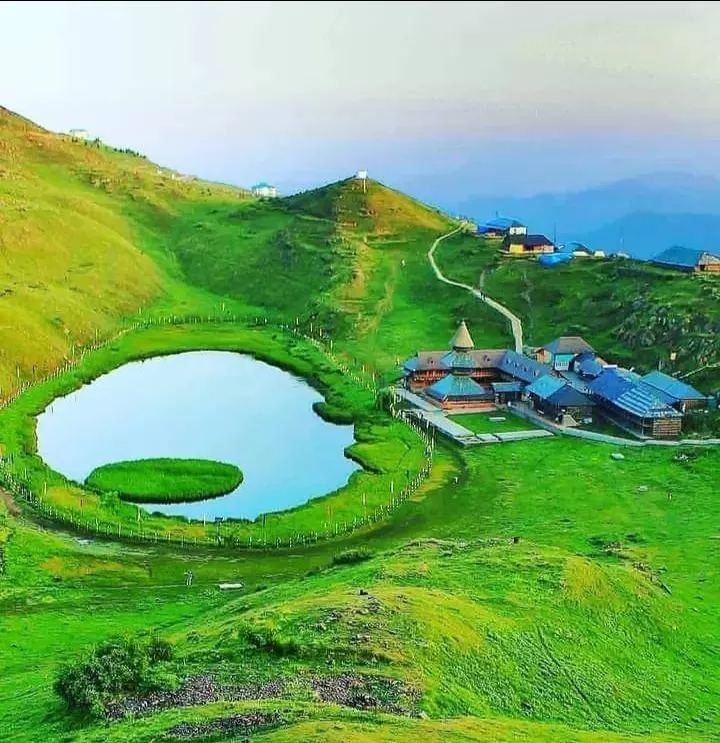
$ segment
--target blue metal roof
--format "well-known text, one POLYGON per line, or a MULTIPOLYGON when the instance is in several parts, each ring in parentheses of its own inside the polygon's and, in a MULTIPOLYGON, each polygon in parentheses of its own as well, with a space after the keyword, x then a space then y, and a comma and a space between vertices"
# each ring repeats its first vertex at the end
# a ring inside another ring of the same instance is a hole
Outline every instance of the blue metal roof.
POLYGON ((680 413, 665 402, 654 388, 642 382, 639 376, 613 368, 606 368, 601 375, 591 382, 590 389, 593 394, 634 415, 645 418, 659 418, 682 417, 680 413))
POLYGON ((564 380, 558 377, 548 374, 538 379, 526 388, 527 393, 536 395, 544 399, 561 389, 566 384, 564 380))
POLYGON ((440 400, 460 398, 465 397, 483 399, 493 399, 492 393, 467 376, 461 376, 450 374, 437 381, 427 389, 427 394, 436 399, 440 400))
POLYGON ((524 385, 520 382, 495 382, 490 385, 495 392, 522 392, 524 385))
POLYGON ((702 256, 706 251, 687 248, 683 246, 673 246, 663 251, 650 260, 651 262, 661 265, 666 265, 689 269, 692 269, 697 266, 702 256))
POLYGON ((584 252, 590 255, 594 254, 592 250, 582 243, 575 241, 571 241, 566 243, 559 247, 559 251, 563 253, 584 252))
POLYGON ((452 350, 443 356, 441 360, 442 364, 449 369, 465 369, 463 370, 475 369, 477 365, 471 352, 467 352, 452 350))
POLYGON ((522 223, 515 219, 503 217, 498 217, 486 222, 483 226, 486 228, 502 230, 508 230, 512 227, 520 227, 524 226, 522 223))
POLYGON ((550 367, 513 350, 507 350, 500 363, 498 368, 505 373, 515 378, 527 383, 531 383, 550 372, 550 367))
POLYGON ((578 406, 588 406, 592 404, 589 398, 566 382, 563 378, 556 377, 548 374, 535 382, 527 388, 526 392, 534 395, 554 405, 563 406, 575 405, 578 406))
POLYGON ((590 377, 598 377, 602 372, 604 367, 596 360, 596 355, 592 352, 587 351, 579 354, 575 361, 575 370, 584 375, 590 377))
POLYGON ((685 383, 680 380, 656 370, 645 375, 641 380, 646 384, 664 393, 670 398, 676 402, 684 400, 703 400, 707 397, 691 386, 685 383))

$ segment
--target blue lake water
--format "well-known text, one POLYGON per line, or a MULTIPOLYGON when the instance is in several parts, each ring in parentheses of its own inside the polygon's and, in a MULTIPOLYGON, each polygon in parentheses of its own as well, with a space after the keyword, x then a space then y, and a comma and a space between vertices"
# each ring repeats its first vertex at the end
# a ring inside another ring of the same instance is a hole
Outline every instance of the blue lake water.
POLYGON ((320 393, 293 375, 245 355, 204 350, 128 363, 65 397, 56 399, 37 419, 38 452, 48 465, 71 480, 82 482, 96 466, 118 461, 157 457, 206 458, 237 464, 245 476, 239 488, 224 497, 187 504, 143 505, 148 510, 198 519, 219 517, 254 518, 263 513, 288 509, 343 486, 359 466, 344 456, 344 449, 354 442, 352 426, 341 426, 325 422, 312 409, 312 404, 323 399, 320 393))

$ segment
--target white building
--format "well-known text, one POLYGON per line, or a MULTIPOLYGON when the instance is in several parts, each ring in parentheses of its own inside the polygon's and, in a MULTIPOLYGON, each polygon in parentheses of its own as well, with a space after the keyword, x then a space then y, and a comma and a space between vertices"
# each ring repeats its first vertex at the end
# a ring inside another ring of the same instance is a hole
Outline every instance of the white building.
POLYGON ((74 139, 86 140, 89 138, 89 134, 87 130, 83 129, 79 129, 75 128, 69 130, 69 135, 74 139))
POLYGON ((252 188, 253 195, 262 198, 275 198, 279 195, 276 187, 266 182, 261 182, 256 184, 252 188))

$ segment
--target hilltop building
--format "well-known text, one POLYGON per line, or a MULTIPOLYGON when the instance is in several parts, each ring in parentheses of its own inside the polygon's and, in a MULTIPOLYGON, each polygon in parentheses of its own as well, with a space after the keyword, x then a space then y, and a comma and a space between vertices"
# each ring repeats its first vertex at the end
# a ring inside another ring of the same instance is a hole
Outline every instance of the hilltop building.
POLYGON ((691 249, 680 246, 674 246, 663 251, 658 255, 651 259, 651 263, 658 266, 688 272, 701 272, 720 273, 720 257, 706 251, 691 249))
POLYGON ((515 256, 528 256, 554 253, 555 249, 554 245, 548 238, 541 234, 511 234, 509 233, 504 239, 502 245, 502 250, 505 254, 515 256))
POLYGON ((523 354, 503 349, 477 350, 464 320, 450 342, 450 351, 420 351, 403 363, 405 386, 447 412, 461 412, 491 410, 502 405, 525 405, 540 415, 567 426, 590 423, 597 412, 623 428, 642 437, 675 438, 681 431, 683 417, 688 411, 705 408, 709 400, 688 384, 656 371, 642 377, 634 372, 607 364, 584 339, 578 336, 561 336, 540 348, 523 354))
POLYGON ((509 235, 523 235, 527 234, 527 227, 517 220, 510 218, 499 217, 477 226, 477 234, 490 238, 504 238, 509 235))
POLYGON ((253 195, 262 198, 275 198, 279 196, 277 188, 269 183, 263 182, 259 182, 251 188, 253 195))
POLYGON ((89 133, 86 129, 75 128, 68 131, 69 135, 74 139, 85 140, 89 139, 89 133))

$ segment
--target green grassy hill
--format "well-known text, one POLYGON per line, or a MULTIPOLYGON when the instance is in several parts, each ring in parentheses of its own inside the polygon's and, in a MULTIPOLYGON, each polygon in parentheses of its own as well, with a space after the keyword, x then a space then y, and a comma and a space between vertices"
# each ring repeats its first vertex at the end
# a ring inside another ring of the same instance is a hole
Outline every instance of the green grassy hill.
POLYGON ((445 346, 460 318, 467 317, 487 344, 507 344, 507 331, 501 319, 468 296, 437 284, 425 257, 432 240, 455 226, 440 213, 374 181, 368 181, 366 191, 356 179, 349 179, 282 200, 257 202, 220 208, 203 204, 187 210, 181 232, 171 245, 190 282, 259 307, 261 311, 290 323, 310 321, 332 333, 345 349, 385 371, 394 367, 397 357, 411 354, 422 347, 445 346))
POLYGON ((168 235, 188 203, 238 202, 247 195, 241 190, 190 180, 179 180, 174 172, 160 168, 139 156, 53 134, 0 107, 0 326, 3 332, 0 347, 0 390, 9 391, 19 379, 30 380, 56 367, 78 347, 89 343, 96 335, 105 336, 119 329, 122 319, 171 297, 179 307, 189 292, 175 285, 180 272, 167 248, 168 235))
MULTIPOLYGON (((445 348, 458 320, 466 317, 478 347, 509 346, 511 338, 504 320, 466 293, 436 281, 425 256, 434 239, 457 226, 444 215, 378 183, 349 179, 285 199, 258 202, 239 189, 179 177, 137 155, 53 134, 0 109, 0 386, 4 392, 60 364, 94 337, 108 338, 135 319, 193 313, 216 321, 136 331, 92 354, 70 372, 32 389, 0 414, 0 440, 15 472, 58 509, 75 509, 87 522, 108 518, 114 529, 148 529, 155 539, 110 539, 47 520, 0 488, 0 738, 9 741, 129 741, 226 740, 291 741, 535 741, 605 743, 711 741, 720 736, 720 618, 717 450, 628 449, 622 462, 610 457, 616 448, 574 439, 554 438, 462 450, 440 444, 429 480, 385 519, 333 539, 298 543, 296 533, 325 528, 332 518, 348 520, 388 502, 396 481, 425 464, 423 444, 413 431, 379 411, 349 357, 391 375, 399 359, 419 349, 445 348), (279 549, 258 548, 265 522, 236 525, 242 541, 202 546, 219 525, 185 524, 182 544, 163 541, 177 523, 160 516, 142 516, 110 494, 90 493, 46 473, 34 454, 32 416, 50 400, 129 358, 207 347, 250 352, 312 380, 326 395, 325 414, 357 422, 355 456, 373 467, 336 493, 268 519, 268 529, 293 544, 279 549), (52 688, 60 665, 116 634, 169 639, 176 655, 143 679, 143 691, 196 679, 205 691, 191 707, 175 706, 110 722, 69 713, 52 688), (276 327, 297 322, 332 333, 334 356, 276 327), (256 329, 246 320, 269 317, 269 328, 256 329), (240 591, 219 591, 220 582, 243 583, 240 591), (212 691, 206 675, 225 687, 225 696, 212 691), (196 576, 192 588, 183 584, 188 569, 196 576)), ((436 258, 447 274, 484 288, 523 317, 528 340, 540 344, 564 332, 581 333, 609 359, 647 368, 676 348, 682 370, 716 353, 718 280, 670 273, 620 261, 574 263, 548 271, 531 262, 498 262, 493 246, 471 236, 443 242, 436 258)), ((718 379, 710 373, 696 379, 708 388, 718 379)))

